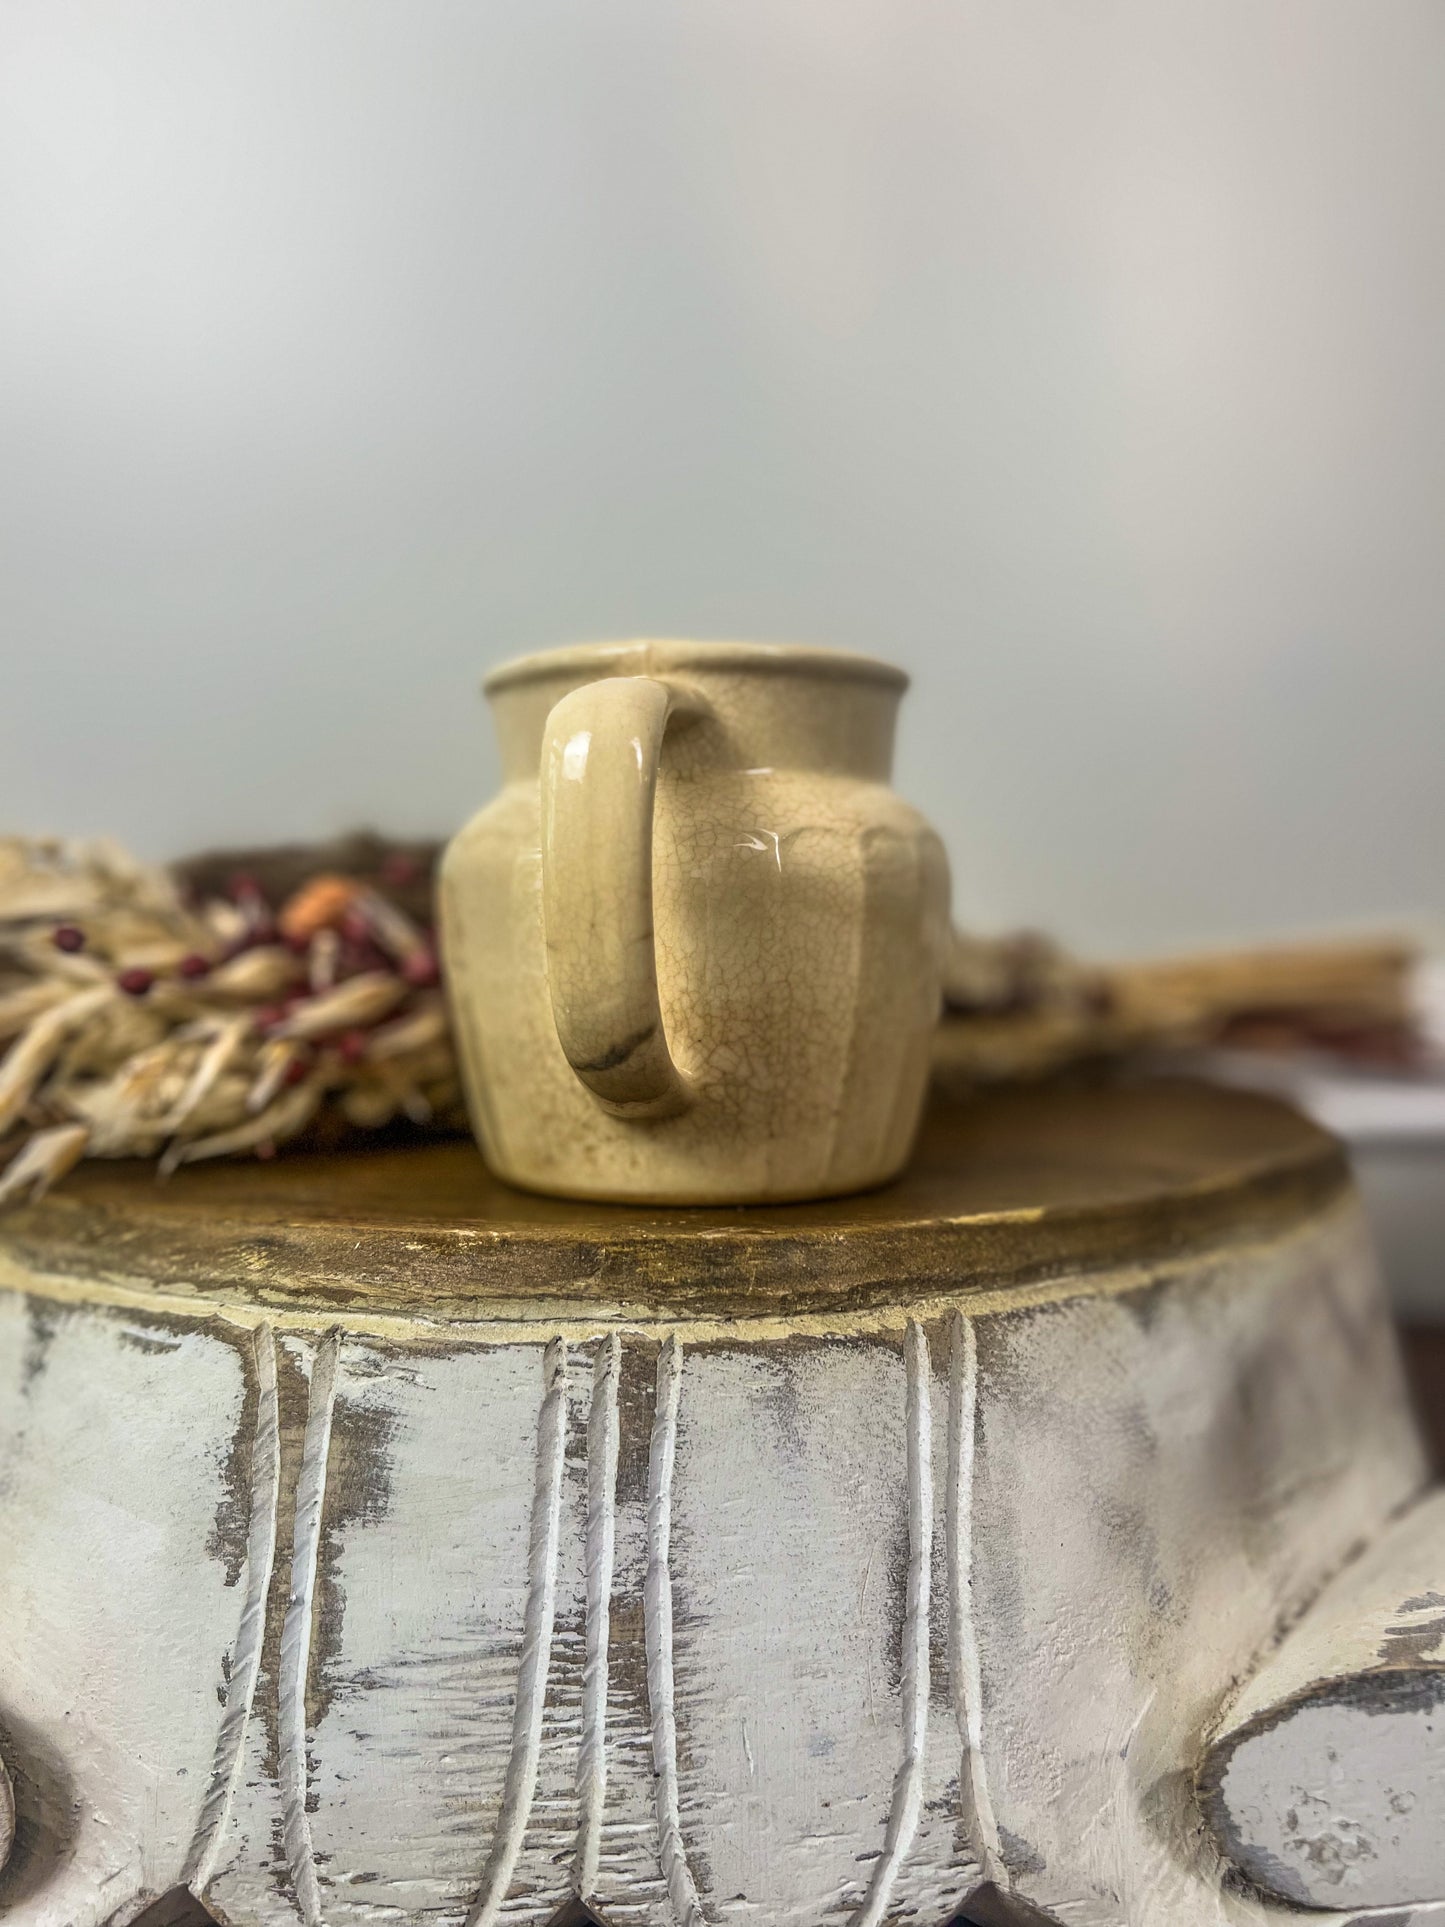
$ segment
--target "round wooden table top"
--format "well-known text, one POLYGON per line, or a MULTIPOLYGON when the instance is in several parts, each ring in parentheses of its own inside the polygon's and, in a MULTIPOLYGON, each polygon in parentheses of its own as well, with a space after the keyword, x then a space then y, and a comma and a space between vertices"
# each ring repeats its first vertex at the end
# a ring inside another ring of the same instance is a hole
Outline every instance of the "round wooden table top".
POLYGON ((908 1172, 889 1187, 839 1200, 771 1207, 643 1209, 533 1197, 496 1181, 469 1141, 191 1166, 161 1184, 149 1165, 89 1162, 42 1202, 0 1216, 0 1283, 74 1300, 109 1299, 184 1314, 300 1315, 366 1323, 378 1318, 508 1321, 647 1319, 720 1321, 870 1314, 965 1291, 1006 1291, 1170 1258, 1279 1231, 1323 1206, 1348 1180, 1338 1144, 1280 1103, 1224 1088, 1174 1081, 998 1092, 967 1103, 935 1102, 908 1172))

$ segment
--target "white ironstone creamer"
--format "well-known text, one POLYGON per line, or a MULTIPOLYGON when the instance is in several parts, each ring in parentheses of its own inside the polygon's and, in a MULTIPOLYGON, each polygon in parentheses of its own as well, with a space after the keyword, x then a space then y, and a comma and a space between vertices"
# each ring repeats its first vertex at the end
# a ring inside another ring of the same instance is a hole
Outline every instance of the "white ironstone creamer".
POLYGON ((441 911, 449 986, 473 1123, 491 1166, 509 1182, 562 1195, 664 1203, 756 1202, 837 1195, 886 1181, 907 1161, 923 1101, 948 927, 948 866, 937 836, 889 787, 896 710, 907 679, 893 666, 843 652, 756 644, 653 641, 562 649, 505 665, 487 680, 503 751, 504 789, 450 844, 441 875, 441 911))

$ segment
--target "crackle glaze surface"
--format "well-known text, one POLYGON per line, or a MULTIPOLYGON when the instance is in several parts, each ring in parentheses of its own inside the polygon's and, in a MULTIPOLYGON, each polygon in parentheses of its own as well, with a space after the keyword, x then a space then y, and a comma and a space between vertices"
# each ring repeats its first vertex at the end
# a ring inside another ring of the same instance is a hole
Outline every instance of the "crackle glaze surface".
POLYGON ((456 1245, 427 1241, 421 1198, 465 1185, 446 1148, 404 1159, 280 1162, 254 1193, 231 1172, 184 1173, 166 1193, 106 1171, 0 1225, 0 1746, 16 1782, 17 1844, 0 1882, 5 1927, 124 1927, 153 1896, 187 1885, 230 1927, 543 1927, 579 1893, 611 1927, 944 1927, 965 1900, 982 1917, 1093 1927, 1284 1927, 1296 1917, 1230 1876, 1194 1800, 1194 1770, 1237 1682, 1423 1480, 1384 1305, 1358 1212, 1328 1141, 1260 1101, 1180 1089, 1003 1105, 993 1135, 1015 1149, 947 1190, 925 1174, 887 1198, 798 1208, 791 1233, 616 1212, 613 1244, 655 1228, 674 1267, 709 1279, 681 1319, 638 1305, 642 1260, 608 1286, 606 1213, 593 1207, 569 1292, 558 1281, 562 1226, 589 1211, 525 1198, 456 1245), (741 1272, 796 1273, 812 1237, 849 1281, 829 1307, 819 1281, 758 1301, 741 1272), (496 1276, 523 1265, 552 1279, 529 1309, 496 1276), (1130 1256, 1110 1260, 1088 1236, 1091 1223, 1130 1256), (708 1271, 720 1243, 734 1281, 708 1271))
POLYGON ((901 675, 883 665, 830 652, 743 645, 652 643, 558 652, 502 670, 488 683, 504 754, 504 790, 449 846, 440 886, 449 986, 476 1130, 492 1168, 512 1182, 563 1195, 690 1203, 802 1198, 850 1192, 894 1175, 909 1153, 924 1097, 948 923, 947 861, 933 832, 888 786, 901 675))

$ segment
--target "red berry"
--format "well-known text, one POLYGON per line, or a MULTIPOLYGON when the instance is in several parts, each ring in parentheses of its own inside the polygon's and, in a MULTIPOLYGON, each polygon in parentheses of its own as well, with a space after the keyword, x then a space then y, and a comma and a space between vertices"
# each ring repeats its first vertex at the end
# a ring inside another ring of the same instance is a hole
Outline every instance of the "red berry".
POLYGON ((359 1029, 353 1029, 343 1033, 337 1040, 336 1048, 343 1062, 349 1064, 355 1064, 361 1061, 367 1049, 368 1039, 366 1032, 359 1029))
POLYGON ((414 988, 431 988, 440 982, 440 970, 438 958, 430 948, 416 950, 404 960, 401 966, 401 974, 406 982, 414 988))
POLYGON ((53 933, 52 940, 57 949, 66 953, 75 953, 83 949, 86 941, 85 934, 79 927, 72 924, 61 924, 56 927, 53 933))
POLYGON ((370 943, 372 939, 372 926, 365 913, 352 907, 343 913, 338 926, 343 937, 355 944, 362 945, 370 943))
POLYGON ((284 1086, 294 1086, 302 1081, 306 1077, 308 1068, 306 1062, 299 1056, 291 1059, 286 1066, 282 1081, 284 1086))
POLYGON ((210 961, 199 953, 190 953, 183 957, 177 967, 179 975, 184 979, 193 980, 205 977, 212 968, 210 961))
POLYGON ((151 988, 155 980, 153 971, 136 965, 121 971, 116 980, 118 986, 125 994, 135 997, 144 996, 151 988))
POLYGON ((360 974, 392 969, 392 959, 372 941, 358 942, 344 936, 337 952, 335 970, 338 981, 360 974))

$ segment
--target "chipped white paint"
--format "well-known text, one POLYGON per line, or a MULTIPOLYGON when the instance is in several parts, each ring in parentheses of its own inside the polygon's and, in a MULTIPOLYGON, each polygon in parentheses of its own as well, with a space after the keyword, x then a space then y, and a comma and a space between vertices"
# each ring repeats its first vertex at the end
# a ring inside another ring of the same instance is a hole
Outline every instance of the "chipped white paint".
POLYGON ((1205 1806, 1225 1852, 1257 1883, 1300 1905, 1397 1907, 1445 1897, 1445 1492, 1438 1492, 1404 1513, 1332 1582, 1234 1703, 1201 1773, 1205 1806))
POLYGON ((578 1832, 574 1879, 579 1896, 591 1897, 596 1891, 607 1780, 607 1711, 611 1600, 616 1548, 616 1488, 619 1444, 618 1379, 621 1343, 615 1333, 597 1346, 587 1438, 588 1490, 585 1548, 586 1588, 586 1655, 582 1725, 577 1774, 578 1832))
POLYGON ((269 1327, 262 1326, 251 1335, 257 1406, 251 1447, 252 1467, 244 1604, 226 1692, 225 1711, 220 1727, 211 1779, 183 1870, 183 1882, 197 1892, 203 1890, 215 1870, 224 1842, 244 1757, 244 1747, 260 1670, 267 1598, 271 1583, 276 1534, 280 1468, 279 1409, 275 1339, 269 1327))
POLYGON ((13 1792, 4 1760, 0 1757, 0 1872, 4 1868, 13 1846, 15 1817, 13 1792))
POLYGON ((677 1338, 669 1338, 662 1347, 657 1365, 656 1402, 650 1449, 648 1499, 648 1561, 644 1595, 648 1699, 651 1713, 659 1853, 675 1927, 705 1927, 681 1832, 678 1781, 671 1560, 672 1500, 683 1355, 677 1338))
POLYGON ((477 1901, 468 1914, 467 1927, 493 1927, 511 1886, 536 1788, 544 1708, 555 1613, 566 1416, 566 1348, 555 1339, 547 1346, 543 1361, 544 1390, 538 1428, 535 1483, 528 1551, 528 1588, 510 1754, 500 1816, 477 1901))
POLYGON ((973 1597, 983 1681, 982 1745, 1009 1888, 1074 1923, 1194 1927, 1259 1921, 1258 1905, 1222 1882, 1191 1796, 1192 1772, 1228 1681, 1242 1677, 1330 1574, 1422 1483, 1423 1467, 1363 1226, 1349 1213, 1262 1251, 1217 1260, 1188 1292, 1147 1286, 1102 1305, 1073 1300, 1028 1317, 976 1321, 981 1387, 974 1487, 973 1597))
MULTIPOLYGON (((477 1898, 500 1821, 512 1754, 531 1574, 531 1537, 544 1383, 543 1345, 407 1355, 347 1342, 338 1361, 333 1462, 323 1534, 322 1643, 314 1669, 310 1822, 329 1927, 403 1921, 459 1927, 477 1898)), ((544 1718, 538 1789, 504 1918, 548 1917, 566 1893, 566 1872, 550 1863, 571 1844, 570 1824, 539 1840, 539 1821, 561 1806, 569 1818, 573 1760, 553 1713, 567 1714, 566 1702, 544 1718)), ((215 1891, 217 1911, 243 1924, 294 1927, 295 1914, 277 1911, 287 1877, 259 1835, 244 1862, 215 1891)), ((578 1609, 578 1574, 569 1534, 567 1558, 560 1561, 548 1698, 574 1694, 581 1667, 566 1633, 578 1609)), ((265 1757, 255 1768, 264 1787, 265 1757)))
MULTIPOLYGON (((909 1751, 900 1680, 911 1556, 909 1386, 902 1345, 808 1345, 762 1362, 734 1349, 686 1353, 673 1502, 675 1592, 679 1617, 676 1717, 686 1745, 679 1772, 681 1827, 694 1867, 708 1870, 707 1919, 737 1927, 759 1918, 788 1927, 846 1926, 867 1896, 870 1876, 883 1855, 899 1766, 909 1751)), ((926 1877, 922 1918, 946 1919, 943 1897, 958 1888, 954 1881, 926 1877)), ((605 1884, 598 1908, 610 1920, 605 1884)), ((952 1825, 943 1846, 953 1858, 952 1825)))
MULTIPOLYGON (((1297 1916, 1224 1881, 1188 1789, 1224 1698, 1328 1579, 1417 1489, 1421 1475, 1368 1254, 1348 1209, 1263 1246, 1142 1276, 1064 1281, 1062 1299, 837 1336, 720 1331, 707 1345, 618 1332, 500 1344, 432 1323, 403 1345, 339 1329, 318 1343, 200 1321, 139 1324, 123 1307, 39 1306, 0 1293, 0 1741, 25 1803, 47 1788, 54 1842, 0 1876, 4 1927, 110 1927, 185 1877, 233 1927, 450 1927, 543 1927, 578 1890, 611 1927, 941 1927, 980 1882, 1072 1927, 1285 1927, 1297 1916)), ((1430 1615, 1420 1606, 1389 1623, 1419 1643, 1430 1615)))
POLYGON ((310 1678, 317 1572, 332 1427, 340 1336, 333 1330, 320 1344, 310 1375, 308 1407, 296 1503, 290 1588, 281 1639, 279 1694, 280 1787, 284 1806, 283 1835, 288 1868, 305 1927, 324 1927, 308 1810, 307 1695, 310 1678))
POLYGON ((930 1375, 927 1340, 919 1322, 909 1324, 905 1345, 907 1376, 907 1468, 908 1544, 905 1610, 902 1633, 900 1695, 903 1735, 903 1756, 896 1774, 882 1852, 874 1866, 865 1898, 854 1918, 854 1927, 878 1927, 888 1911, 899 1869, 913 1842, 921 1811, 929 1695, 929 1622, 933 1512, 930 1375))
POLYGON ((245 1551, 230 1529, 229 1447, 245 1421, 248 1348, 205 1330, 170 1331, 126 1317, 93 1318, 3 1293, 0 1305, 0 1744, 31 1839, 0 1877, 0 1916, 8 1927, 99 1927, 121 1909, 178 1885, 200 1819, 223 1724, 227 1658, 238 1647, 248 1591, 245 1551))
POLYGON ((985 1880, 996 1883, 1004 1872, 983 1750, 982 1681, 973 1597, 973 1500, 978 1388, 977 1338, 972 1321, 960 1312, 950 1320, 947 1539, 949 1574, 949 1669, 962 1756, 959 1781, 960 1822, 985 1880))
POLYGON ((933 1371, 931 1456, 934 1493, 930 1584, 929 1697, 927 1736, 923 1750, 919 1818, 909 1849, 901 1858, 893 1879, 887 1921, 937 1927, 952 1920, 964 1895, 973 1892, 982 1877, 977 1846, 968 1827, 961 1772, 951 1656, 952 1586, 948 1536, 952 1441, 951 1319, 925 1325, 933 1371))

